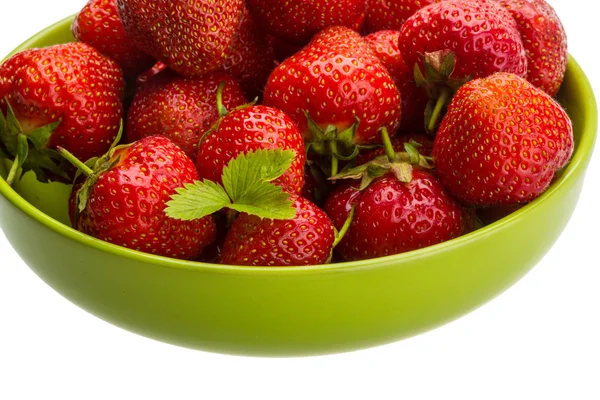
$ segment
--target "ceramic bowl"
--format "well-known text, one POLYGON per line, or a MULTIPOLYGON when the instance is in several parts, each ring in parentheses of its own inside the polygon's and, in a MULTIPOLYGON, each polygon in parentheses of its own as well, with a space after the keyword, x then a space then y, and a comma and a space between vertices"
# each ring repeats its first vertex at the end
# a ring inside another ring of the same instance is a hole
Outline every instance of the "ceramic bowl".
MULTIPOLYGON (((593 148, 597 127, 597 111, 593 93, 585 74, 571 57, 560 99, 573 120, 577 148, 571 163, 545 194, 531 204, 498 222, 463 237, 425 249, 400 255, 358 262, 299 268, 250 268, 180 261, 136 252, 97 240, 69 227, 66 206, 70 188, 66 185, 37 183, 30 174, 11 188, 0 178, 0 224, 9 241, 28 266, 44 281, 69 300, 104 320, 136 333, 162 341, 191 348, 224 353, 269 356, 311 355, 349 351, 392 342, 426 331, 458 318, 500 294, 526 274, 548 251, 564 229, 577 203, 593 148)), ((71 19, 66 19, 37 34, 16 50, 49 45, 73 40, 69 28, 71 19)), ((0 163, 1 174, 5 177, 8 163, 0 163)))

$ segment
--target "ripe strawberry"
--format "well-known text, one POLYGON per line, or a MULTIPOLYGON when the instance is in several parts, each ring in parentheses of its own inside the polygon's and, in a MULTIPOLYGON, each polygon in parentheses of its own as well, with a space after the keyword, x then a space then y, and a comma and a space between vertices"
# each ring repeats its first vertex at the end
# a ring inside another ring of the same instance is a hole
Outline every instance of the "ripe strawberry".
POLYGON ((272 38, 262 31, 258 25, 253 21, 247 9, 245 7, 238 30, 232 46, 231 53, 224 64, 223 69, 239 81, 248 97, 254 98, 262 94, 268 78, 275 66, 275 59, 272 38))
POLYGON ((508 9, 518 24, 527 55, 528 63, 528 80, 551 96, 556 96, 562 83, 566 69, 568 56, 567 45, 567 36, 559 18, 553 8, 545 0, 500 0, 500 4, 508 9))
POLYGON ((271 75, 265 91, 264 100, 265 104, 278 108, 289 114, 296 123, 306 139, 313 142, 311 149, 322 154, 348 155, 354 153, 355 146, 380 142, 379 128, 387 127, 390 132, 396 132, 400 119, 400 94, 388 72, 363 39, 358 34, 347 28, 339 27, 331 27, 316 35, 312 42, 300 52, 284 61, 271 75))
MULTIPOLYGON (((420 154, 427 157, 431 156, 433 148, 433 141, 430 136, 423 134, 406 134, 395 137, 391 142, 394 152, 405 152, 405 145, 413 142, 417 144, 417 149, 420 154)), ((371 151, 362 153, 356 158, 357 165, 364 164, 386 154, 386 149, 382 147, 371 151)))
POLYGON ((461 207, 448 195, 443 187, 431 173, 414 168, 411 181, 407 183, 402 182, 393 174, 389 173, 375 180, 363 191, 358 190, 359 183, 344 184, 338 187, 326 202, 325 210, 332 220, 337 229, 341 229, 353 207, 355 208, 350 227, 336 249, 345 261, 352 261, 387 256, 415 250, 443 242, 458 237, 467 231, 467 218, 461 207))
POLYGON ((211 216, 193 221, 178 221, 165 215, 166 204, 178 188, 199 179, 193 163, 179 148, 166 138, 159 136, 145 138, 131 145, 116 147, 103 157, 97 160, 93 170, 88 167, 81 168, 88 177, 84 185, 72 193, 79 209, 75 225, 78 230, 97 238, 111 243, 147 253, 183 259, 192 259, 198 257, 204 248, 215 240, 216 226, 211 216))
POLYGON ((472 81, 463 86, 456 94, 441 125, 434 143, 433 155, 439 177, 451 193, 465 203, 484 206, 491 205, 512 205, 531 201, 543 193, 549 186, 557 171, 566 165, 574 150, 572 124, 566 112, 548 95, 525 80, 512 74, 499 73, 486 78, 472 81))
POLYGON ((400 91, 402 103, 402 108, 400 127, 400 132, 424 131, 424 117, 425 111, 428 101, 428 97, 425 90, 416 86, 413 69, 408 67, 404 62, 399 48, 400 32, 387 30, 373 33, 365 37, 370 44, 376 55, 387 69, 400 91))
POLYGON ((20 159, 15 165, 23 163, 24 171, 33 170, 40 181, 47 181, 49 176, 60 176, 67 178, 59 166, 62 159, 54 150, 59 146, 67 149, 81 159, 85 160, 102 154, 107 151, 118 132, 123 113, 122 99, 125 85, 122 72, 116 63, 85 43, 70 43, 41 49, 33 49, 16 54, 0 66, 0 114, 6 114, 10 122, 13 110, 18 124, 9 124, 4 133, 0 123, 0 150, 13 157, 29 147, 27 160, 20 159), (7 107, 7 100, 11 107, 7 107))
POLYGON ((262 26, 266 27, 270 34, 291 43, 304 44, 308 42, 313 35, 326 28, 333 26, 344 26, 358 31, 363 26, 366 9, 366 0, 319 0, 315 1, 289 0, 247 0, 246 3, 258 23, 262 26))
POLYGON ((256 216, 245 214, 240 215, 235 221, 228 234, 221 256, 221 263, 230 265, 263 266, 273 267, 318 265, 327 263, 330 258, 335 239, 335 234, 333 224, 326 214, 311 202, 299 196, 291 195, 297 215, 293 220, 280 220, 262 219, 256 216))
POLYGON ((365 30, 370 33, 385 30, 400 30, 405 21, 420 9, 430 4, 442 1, 443 0, 370 0, 367 12, 365 24, 365 30))
POLYGON ((117 10, 116 0, 90 0, 75 18, 72 25, 72 31, 75 38, 94 47, 103 54, 118 62, 126 76, 135 76, 148 70, 155 62, 153 58, 136 48, 127 37, 117 10))
POLYGON ((117 0, 117 5, 127 35, 137 47, 161 61, 180 74, 187 76, 196 76, 220 69, 229 54, 241 16, 243 4, 243 0, 198 0, 194 1, 178 0, 117 0))
POLYGON ((192 77, 188 78, 172 75, 162 78, 166 72, 160 72, 160 81, 148 82, 145 87, 137 93, 129 110, 127 122, 126 137, 127 142, 133 142, 147 136, 162 135, 167 137, 180 147, 190 158, 195 159, 198 151, 198 145, 202 137, 220 117, 217 97, 217 92, 220 84, 224 84, 222 96, 222 103, 228 110, 247 103, 244 93, 238 83, 228 74, 221 72, 210 73, 201 77, 192 77))
POLYGON ((470 76, 474 78, 485 77, 497 72, 510 72, 525 77, 527 69, 527 61, 524 49, 516 23, 508 11, 492 0, 451 0, 433 4, 419 10, 405 22, 401 30, 400 49, 407 65, 412 66, 416 64, 423 67, 424 61, 423 54, 450 51, 454 53, 456 62, 452 76, 458 80, 470 76))
POLYGON ((291 167, 275 182, 287 192, 292 193, 300 193, 304 184, 304 169, 306 158, 306 150, 302 136, 293 121, 284 113, 274 108, 265 106, 252 106, 231 112, 220 120, 213 130, 206 135, 200 143, 196 165, 201 178, 220 183, 224 167, 233 159, 244 153, 260 149, 277 149, 292 150, 296 153, 291 167))

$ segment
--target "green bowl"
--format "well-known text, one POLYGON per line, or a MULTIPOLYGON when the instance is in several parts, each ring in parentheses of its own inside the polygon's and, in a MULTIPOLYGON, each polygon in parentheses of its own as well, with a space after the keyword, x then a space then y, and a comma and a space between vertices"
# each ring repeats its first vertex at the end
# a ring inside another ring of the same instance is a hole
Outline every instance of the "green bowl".
MULTIPOLYGON (((69 300, 106 321, 142 335, 166 342, 195 349, 234 354, 273 356, 308 355, 342 352, 393 342, 437 327, 467 313, 498 295, 526 274, 548 251, 564 229, 577 203, 593 148, 597 127, 597 111, 593 93, 585 74, 571 58, 560 99, 573 119, 577 148, 571 164, 544 195, 521 210, 494 224, 458 239, 411 253, 359 262, 300 268, 251 268, 187 262, 144 254, 106 243, 82 234, 69 227, 67 213, 68 186, 59 184, 39 184, 28 174, 11 189, 0 177, 0 224, 10 242, 22 258, 39 277, 69 300)), ((71 19, 66 19, 36 35, 16 50, 44 46, 72 40, 69 28, 71 19)), ((7 163, 0 163, 0 175, 6 176, 7 163)))

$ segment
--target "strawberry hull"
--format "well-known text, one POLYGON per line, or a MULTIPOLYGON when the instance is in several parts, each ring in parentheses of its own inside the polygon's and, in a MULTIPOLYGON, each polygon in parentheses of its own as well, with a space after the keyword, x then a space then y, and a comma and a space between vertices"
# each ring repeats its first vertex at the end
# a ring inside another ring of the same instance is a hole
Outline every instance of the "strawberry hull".
MULTIPOLYGON (((527 273, 542 258, 562 232, 577 204, 596 136, 597 116, 593 93, 583 72, 571 59, 560 99, 574 121, 576 150, 570 164, 544 195, 510 216, 478 231, 436 246, 401 255, 351 263, 299 268, 250 268, 181 261, 135 252, 91 238, 70 228, 67 215, 68 186, 59 184, 42 185, 29 173, 11 188, 0 178, 0 225, 9 241, 28 266, 44 281, 75 304, 109 322, 141 335, 184 347, 222 353, 269 356, 312 355, 349 351, 388 343, 421 333, 462 316, 500 294, 527 273)), ((69 40, 69 19, 42 33, 22 47, 38 46, 69 40)), ((10 162, 1 162, 0 175, 5 178, 10 162)))

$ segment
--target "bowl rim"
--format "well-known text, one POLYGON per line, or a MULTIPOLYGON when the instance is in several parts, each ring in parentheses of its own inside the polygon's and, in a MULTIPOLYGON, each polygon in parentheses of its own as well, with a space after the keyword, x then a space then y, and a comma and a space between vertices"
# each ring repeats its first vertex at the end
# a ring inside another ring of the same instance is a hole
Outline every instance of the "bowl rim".
MULTIPOLYGON (((571 161, 562 174, 543 195, 519 210, 501 220, 458 238, 429 247, 405 253, 372 259, 323 265, 295 267, 255 267, 226 265, 174 259, 136 251, 100 240, 82 233, 54 219, 33 206, 22 197, 0 177, 0 193, 20 211, 49 229, 83 245, 92 247, 98 250, 137 261, 168 268, 229 274, 260 275, 266 274, 272 276, 313 274, 317 272, 349 272, 366 269, 389 266, 391 263, 407 265, 412 260, 441 253, 450 248, 464 246, 483 237, 492 235, 499 230, 515 223, 522 216, 557 195, 573 175, 585 169, 593 151, 597 133, 598 115, 595 97, 590 82, 580 66, 570 54, 566 73, 573 76, 574 90, 579 98, 588 99, 584 104, 583 115, 586 117, 580 127, 582 135, 571 161)), ((20 49, 33 47, 34 42, 41 37, 63 30, 72 23, 72 15, 40 31, 14 49, 7 57, 9 57, 20 49)))

